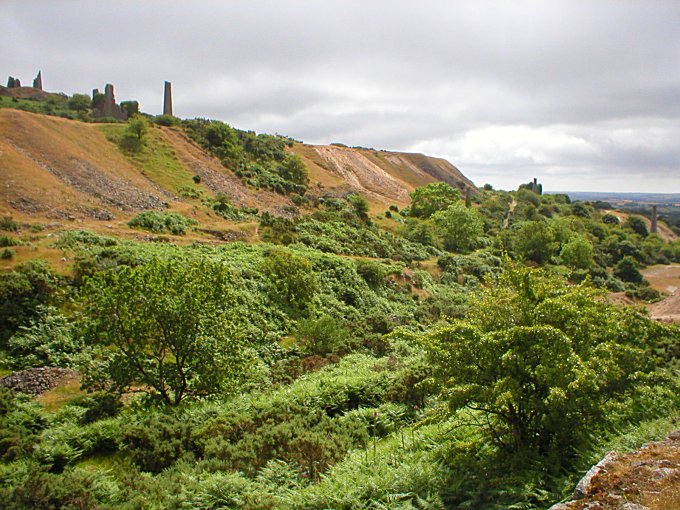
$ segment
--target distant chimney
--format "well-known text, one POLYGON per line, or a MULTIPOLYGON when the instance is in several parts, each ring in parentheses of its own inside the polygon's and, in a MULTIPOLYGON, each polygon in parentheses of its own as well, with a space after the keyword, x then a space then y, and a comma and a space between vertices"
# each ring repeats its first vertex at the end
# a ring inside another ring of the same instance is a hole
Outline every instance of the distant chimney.
POLYGON ((165 81, 164 84, 164 96, 163 111, 163 115, 167 115, 172 116, 173 114, 172 99, 172 89, 171 82, 165 81))
POLYGON ((538 183, 537 178, 534 177, 533 180, 532 186, 532 190, 533 192, 538 194, 538 183))
POLYGON ((657 205, 652 205, 651 220, 651 227, 650 232, 653 233, 657 233, 657 224, 658 220, 657 213, 657 205))
POLYGON ((35 79, 33 81, 33 87, 39 89, 39 90, 43 90, 42 79, 41 75, 41 71, 39 70, 37 75, 35 79))

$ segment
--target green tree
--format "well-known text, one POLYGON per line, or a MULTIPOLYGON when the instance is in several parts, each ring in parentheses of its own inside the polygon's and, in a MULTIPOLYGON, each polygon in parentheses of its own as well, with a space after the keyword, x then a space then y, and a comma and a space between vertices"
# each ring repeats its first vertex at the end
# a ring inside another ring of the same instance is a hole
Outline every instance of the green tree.
POLYGON ((548 224, 544 221, 535 221, 523 222, 514 233, 511 240, 513 251, 523 259, 541 264, 547 262, 557 251, 559 247, 555 240, 554 233, 548 224))
POLYGON ((465 252, 474 249, 478 244, 479 240, 483 234, 483 221, 481 215, 473 208, 468 209, 462 202, 458 201, 448 206, 445 210, 437 212, 432 216, 432 219, 440 231, 443 243, 445 249, 452 251, 460 251, 465 252))
POLYGON ((561 248, 560 257, 563 264, 575 269, 590 269, 593 264, 593 246, 588 240, 581 236, 576 236, 561 248))
POLYGON ((571 211, 574 216, 585 218, 590 218, 591 216, 590 209, 585 203, 581 202, 574 202, 571 206, 571 211))
POLYGON ((608 213, 607 213, 602 216, 602 222, 606 224, 615 225, 619 225, 620 221, 618 217, 612 214, 608 213))
MULTIPOLYGON (((87 282, 84 292, 86 312, 94 322, 92 333, 98 342, 111 348, 104 362, 104 376, 111 381, 115 390, 124 391, 133 386, 151 387, 166 404, 177 405, 186 397, 214 394, 240 382, 246 369, 247 350, 239 332, 229 274, 221 264, 206 260, 197 261, 153 259, 147 263, 135 268, 124 266, 96 275, 87 282)), ((99 373, 87 374, 93 386, 99 373)))
POLYGON ((120 147, 131 152, 138 152, 142 149, 145 135, 146 135, 149 129, 149 125, 147 119, 140 115, 136 115, 128 119, 127 126, 119 142, 120 147))
POLYGON ((408 218, 401 232, 404 237, 412 241, 425 245, 439 247, 438 231, 437 227, 432 219, 422 220, 415 218, 408 218))
POLYGON ((443 182, 436 182, 417 188, 410 194, 411 198, 411 204, 409 210, 409 215, 422 218, 428 218, 438 211, 442 211, 461 200, 460 192, 448 184, 443 182))
POLYGON ((368 219, 369 204, 365 197, 361 195, 357 194, 352 194, 347 197, 348 201, 352 206, 356 215, 363 221, 367 221, 368 219))
POLYGON ((452 411, 467 408, 475 411, 484 430, 496 444, 515 452, 534 451, 542 456, 550 452, 565 454, 587 438, 588 431, 607 421, 607 403, 619 401, 644 386, 644 382, 655 368, 650 352, 664 334, 663 328, 632 309, 609 305, 597 291, 585 285, 566 286, 562 280, 530 268, 509 267, 494 286, 481 292, 471 303, 469 318, 455 321, 424 336, 423 340, 434 370, 433 382, 439 386, 452 411))
POLYGON ((91 100, 89 96, 84 94, 79 94, 75 93, 68 100, 67 104, 70 109, 78 111, 87 111, 91 104, 91 100))
POLYGON ((312 269, 312 264, 307 258, 284 249, 273 249, 268 252, 264 265, 264 270, 275 287, 276 292, 287 305, 298 311, 304 310, 318 289, 318 281, 312 269))
POLYGON ((138 101, 124 101, 120 103, 121 108, 126 112, 129 118, 139 114, 139 105, 138 101))
POLYGON ((144 137, 149 129, 149 124, 146 118, 140 115, 133 115, 128 121, 126 132, 130 135, 134 137, 141 143, 144 137))
POLYGON ((308 182, 309 182, 307 169, 305 164, 301 157, 295 154, 288 154, 279 167, 279 174, 286 180, 302 186, 307 186, 308 182))
POLYGON ((638 269, 639 265, 633 257, 626 255, 615 265, 613 271, 615 276, 619 277, 623 281, 634 283, 641 283, 644 278, 638 269))
POLYGON ((645 221, 641 217, 637 216, 631 215, 626 222, 625 226, 641 236, 644 237, 648 236, 649 233, 645 221))

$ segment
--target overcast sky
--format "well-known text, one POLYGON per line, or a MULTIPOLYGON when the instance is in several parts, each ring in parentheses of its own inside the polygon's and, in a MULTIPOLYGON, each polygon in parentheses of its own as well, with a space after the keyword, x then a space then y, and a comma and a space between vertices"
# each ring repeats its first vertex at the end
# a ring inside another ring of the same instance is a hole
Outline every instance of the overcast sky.
POLYGON ((349 0, 111 1, 0 0, 0 72, 20 78, 27 85, 41 68, 45 90, 86 93, 113 82, 117 100, 137 99, 145 113, 161 113, 164 79, 173 83, 175 114, 181 117, 207 117, 223 120, 238 128, 288 135, 309 143, 325 144, 335 142, 394 150, 423 152, 448 159, 479 185, 489 182, 497 188, 513 189, 537 175, 546 190, 680 192, 680 1, 645 0, 441 1, 349 0))

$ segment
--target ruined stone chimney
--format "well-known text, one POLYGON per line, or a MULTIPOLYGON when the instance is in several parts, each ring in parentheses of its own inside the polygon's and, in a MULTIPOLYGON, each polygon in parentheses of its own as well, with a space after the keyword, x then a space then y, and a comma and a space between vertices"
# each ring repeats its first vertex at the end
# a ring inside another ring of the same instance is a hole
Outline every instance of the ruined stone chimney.
POLYGON ((172 89, 171 82, 165 81, 164 84, 164 96, 163 111, 163 115, 167 115, 171 116, 173 115, 172 94, 172 89))
POLYGON ((538 183, 537 178, 534 177, 533 179, 532 186, 532 191, 537 194, 538 194, 538 183))
POLYGON ((106 84, 105 86, 104 99, 102 107, 103 112, 104 116, 112 117, 114 116, 115 104, 114 88, 112 84, 106 84))
POLYGON ((33 81, 33 87, 39 89, 39 90, 43 90, 42 79, 41 75, 41 71, 39 70, 37 75, 35 79, 33 81))
POLYGON ((19 79, 11 76, 9 76, 7 83, 7 88, 16 88, 21 87, 21 83, 19 79))
POLYGON ((651 225, 650 232, 653 233, 657 233, 657 225, 658 221, 657 210, 657 205, 652 205, 651 218, 651 225))

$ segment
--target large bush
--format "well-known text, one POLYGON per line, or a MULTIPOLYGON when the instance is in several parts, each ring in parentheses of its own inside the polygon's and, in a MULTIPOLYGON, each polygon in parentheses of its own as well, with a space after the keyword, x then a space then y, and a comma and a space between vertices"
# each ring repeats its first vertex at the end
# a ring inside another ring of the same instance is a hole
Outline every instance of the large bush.
POLYGON ((633 310, 620 308, 607 304, 596 291, 584 285, 567 287, 559 280, 525 268, 508 268, 497 284, 480 294, 471 305, 469 318, 455 321, 426 335, 423 340, 435 371, 434 380, 453 411, 466 407, 484 415, 485 431, 492 441, 515 452, 536 452, 542 455, 559 452, 563 455, 586 440, 590 431, 607 420, 607 405, 643 388, 655 367, 650 355, 664 334, 657 325, 633 310))

